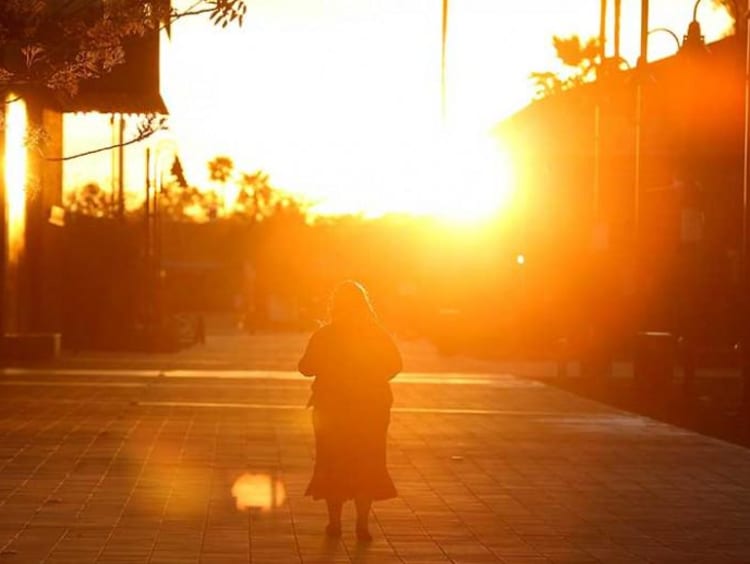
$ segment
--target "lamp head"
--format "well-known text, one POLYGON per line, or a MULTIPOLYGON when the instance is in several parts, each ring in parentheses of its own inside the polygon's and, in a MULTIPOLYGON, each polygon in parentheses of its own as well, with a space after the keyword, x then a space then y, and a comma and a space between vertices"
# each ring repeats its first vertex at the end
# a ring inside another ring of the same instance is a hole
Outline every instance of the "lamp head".
POLYGON ((704 34, 703 36, 700 24, 696 19, 690 22, 686 35, 683 38, 683 42, 681 51, 690 52, 701 52, 706 50, 704 34))

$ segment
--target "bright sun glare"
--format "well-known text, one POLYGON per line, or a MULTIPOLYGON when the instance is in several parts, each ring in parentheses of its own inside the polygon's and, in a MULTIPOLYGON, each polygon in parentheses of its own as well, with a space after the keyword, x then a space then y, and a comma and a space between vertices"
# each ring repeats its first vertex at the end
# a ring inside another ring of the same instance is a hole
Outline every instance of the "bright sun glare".
MULTIPOLYGON (((240 171, 267 171, 274 186, 310 202, 317 214, 351 213, 374 217, 389 213, 429 215, 465 224, 510 211, 516 188, 510 160, 496 139, 483 133, 531 100, 534 89, 528 78, 532 70, 560 70, 551 41, 552 35, 591 37, 599 32, 599 0, 538 0, 534 4, 476 0, 451 3, 447 51, 447 120, 441 120, 440 59, 441 3, 433 0, 253 0, 244 28, 217 29, 200 20, 182 20, 162 43, 161 85, 170 113, 170 128, 189 182, 201 188, 208 185, 206 162, 219 155, 231 156, 240 171)), ((692 2, 652 2, 652 25, 682 32, 690 21, 692 2)), ((622 53, 632 63, 638 50, 639 2, 623 2, 622 53)), ((732 29, 725 11, 703 1, 698 14, 707 40, 714 41, 732 29)), ((652 34, 649 53, 650 60, 674 54, 675 44, 667 34, 652 34)), ((129 159, 126 191, 143 193, 142 160, 129 159)), ((93 175, 93 158, 66 165, 66 179, 93 175)), ((111 158, 101 155, 101 169, 112 177, 111 158)), ((144 153, 139 143, 132 152, 144 153)), ((174 0, 189 5, 192 0, 174 0)))
POLYGON ((507 159, 496 141, 487 136, 453 132, 441 127, 433 130, 432 134, 416 133, 409 139, 405 136, 385 147, 375 142, 359 154, 348 156, 348 162, 361 160, 343 172, 344 181, 331 184, 312 209, 314 214, 360 213, 367 217, 375 217, 388 213, 400 213, 421 216, 426 215, 461 223, 487 219, 496 214, 510 201, 513 191, 511 168, 507 159), (357 178, 360 168, 371 173, 357 178), (369 157, 376 165, 366 163, 369 157))
POLYGON ((508 153, 496 142, 488 137, 476 143, 464 145, 464 150, 471 151, 456 163, 465 168, 458 168, 457 173, 465 179, 466 199, 460 199, 447 215, 464 219, 485 219, 506 208, 510 203, 515 192, 515 182, 511 163, 508 153))
MULTIPOLYGON (((431 216, 463 224, 492 217, 510 202, 513 189, 509 161, 494 139, 486 132, 501 116, 488 110, 487 97, 502 105, 510 95, 517 103, 527 97, 524 86, 512 88, 507 80, 501 97, 483 87, 460 91, 459 85, 474 84, 475 73, 465 77, 465 70, 475 67, 480 54, 486 59, 488 46, 477 43, 465 30, 478 20, 461 18, 461 7, 455 7, 447 97, 448 119, 440 118, 440 12, 432 0, 416 0, 408 5, 392 0, 376 4, 336 0, 329 3, 288 2, 288 13, 274 4, 260 2, 243 30, 216 30, 196 26, 178 30, 167 44, 163 64, 165 95, 182 150, 190 151, 202 143, 213 155, 228 154, 241 167, 251 171, 256 167, 268 172, 274 185, 311 203, 313 214, 360 214, 371 218, 390 213, 431 216), (198 66, 207 69, 200 83, 235 81, 236 87, 223 90, 221 107, 206 100, 196 106, 196 88, 185 89, 184 78, 198 66), (209 43, 226 52, 242 53, 242 68, 253 68, 253 73, 223 73, 218 69, 236 64, 202 48, 209 43), (212 135, 195 130, 210 125, 212 135)), ((205 160, 184 158, 188 176, 199 184, 205 176, 205 160)))
POLYGON ((512 195, 512 176, 509 162, 496 143, 489 138, 468 134, 460 134, 444 131, 433 144, 425 144, 424 162, 419 163, 423 172, 423 180, 417 184, 415 208, 408 211, 427 214, 443 219, 460 222, 469 222, 487 219, 497 214, 509 201, 512 195))

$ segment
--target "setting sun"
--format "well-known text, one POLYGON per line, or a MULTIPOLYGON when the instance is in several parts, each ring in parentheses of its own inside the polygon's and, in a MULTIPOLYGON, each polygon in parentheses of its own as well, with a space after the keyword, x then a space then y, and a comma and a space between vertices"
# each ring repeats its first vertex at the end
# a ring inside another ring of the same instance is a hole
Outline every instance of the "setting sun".
MULTIPOLYGON (((551 42, 553 35, 596 37, 599 24, 599 0, 563 3, 541 0, 533 7, 519 4, 510 6, 494 1, 450 2, 446 54, 445 114, 441 109, 441 3, 430 0, 367 2, 343 1, 256 0, 250 3, 246 24, 241 28, 217 29, 197 21, 180 21, 161 43, 161 91, 170 112, 170 135, 191 186, 209 188, 206 162, 219 155, 229 156, 241 171, 262 170, 270 175, 272 185, 309 203, 313 214, 360 214, 370 218, 389 213, 405 213, 468 222, 507 212, 514 192, 513 166, 498 140, 488 134, 499 121, 531 102, 535 90, 529 76, 532 71, 562 71, 551 42)), ((108 152, 65 164, 66 189, 76 188, 99 177, 99 183, 112 191, 117 175, 108 152)), ((652 3, 651 27, 671 29, 677 38, 686 30, 692 14, 692 4, 652 3)), ((142 200, 145 142, 126 148, 125 190, 130 194, 126 207, 135 208, 142 200)), ((622 55, 632 66, 638 53, 639 2, 623 0, 622 55)), ((726 11, 704 1, 697 10, 707 41, 715 40, 732 30, 726 11)), ((66 142, 66 153, 106 144, 106 140, 87 138, 95 129, 84 124, 86 116, 66 116, 66 123, 77 122, 78 141, 66 142)), ((649 58, 653 60, 675 53, 675 41, 666 33, 650 36, 649 58)), ((231 186, 223 186, 225 201, 232 201, 231 186)))
MULTIPOLYGON (((258 1, 246 29, 219 34, 210 29, 186 28, 166 44, 162 65, 165 96, 173 115, 174 129, 184 154, 229 154, 244 166, 266 170, 278 186, 312 202, 315 214, 357 213, 372 217, 392 212, 432 216, 465 222, 492 216, 508 203, 512 191, 510 167, 505 155, 487 132, 499 118, 528 101, 531 90, 523 81, 506 81, 501 74, 485 74, 483 87, 480 74, 471 69, 489 70, 488 58, 500 49, 496 41, 482 45, 472 36, 471 27, 482 19, 482 12, 458 5, 452 9, 456 21, 451 29, 445 116, 441 116, 439 27, 441 15, 434 2, 420 1, 408 4, 386 2, 376 6, 353 2, 310 3, 306 9, 288 2, 278 6, 258 1), (235 77, 239 88, 222 91, 220 106, 210 101, 210 95, 199 100, 192 85, 189 98, 183 95, 185 73, 204 68, 207 81, 225 79, 221 69, 238 63, 196 48, 202 43, 193 39, 209 36, 229 52, 241 54, 241 68, 254 68, 254 73, 235 77), (198 123, 212 131, 210 136, 193 134, 198 123), (188 117, 200 112, 201 121, 188 117), (225 112, 233 107, 231 119, 225 112)), ((206 177, 203 163, 184 159, 191 178, 206 177)), ((481 36, 492 37, 486 23, 481 36)))
POLYGON ((468 222, 486 219, 496 215, 509 203, 513 193, 512 171, 506 155, 498 145, 486 137, 467 134, 463 135, 444 132, 432 148, 427 144, 433 151, 425 154, 425 160, 420 164, 425 174, 425 179, 417 184, 415 205, 411 212, 432 215, 438 218, 461 222, 468 222))
MULTIPOLYGON (((267 170, 277 186, 313 200, 319 213, 361 213, 371 216, 392 212, 427 214, 465 220, 493 214, 507 203, 511 192, 509 166, 502 152, 491 155, 490 142, 481 139, 499 120, 529 103, 534 90, 528 75, 535 70, 560 69, 551 42, 552 35, 597 36, 599 21, 599 0, 560 3, 544 0, 532 7, 519 3, 511 7, 495 1, 451 2, 446 51, 446 116, 441 116, 440 79, 440 39, 441 3, 431 0, 367 2, 342 1, 274 2, 259 0, 250 4, 247 25, 241 29, 218 30, 188 22, 175 29, 171 40, 163 44, 163 88, 188 174, 198 182, 205 176, 205 161, 217 154, 229 154, 246 168, 267 170), (210 85, 225 84, 220 92, 210 85)), ((653 26, 670 26, 682 34, 691 18, 691 4, 678 8, 670 1, 652 8, 653 26)), ((623 2, 623 55, 633 63, 637 52, 638 4, 627 0, 623 2)), ((719 37, 731 27, 725 13, 705 2, 699 11, 707 38, 719 37)), ((655 34, 650 51, 651 59, 672 54, 675 49, 655 34)))
POLYGON ((498 213, 509 201, 513 191, 510 165, 497 143, 487 136, 455 133, 441 127, 432 134, 410 140, 402 138, 390 147, 373 148, 371 153, 382 155, 371 176, 359 181, 360 190, 352 190, 345 187, 330 189, 311 210, 317 214, 360 213, 371 218, 391 212, 432 216, 443 219, 462 222, 486 219, 498 213))

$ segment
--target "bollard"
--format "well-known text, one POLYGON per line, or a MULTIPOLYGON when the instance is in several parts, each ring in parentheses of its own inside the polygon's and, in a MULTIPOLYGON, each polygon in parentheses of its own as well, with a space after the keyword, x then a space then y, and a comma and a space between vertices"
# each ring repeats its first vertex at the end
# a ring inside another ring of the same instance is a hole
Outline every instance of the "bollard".
POLYGON ((677 344, 683 373, 683 393, 686 398, 692 398, 695 394, 695 379, 696 369, 694 345, 693 342, 685 337, 680 337, 677 344))
POLYGON ((644 397, 654 395, 663 396, 670 391, 674 373, 676 350, 676 341, 673 333, 663 332, 641 332, 636 334, 634 356, 634 377, 633 384, 638 394, 644 397))

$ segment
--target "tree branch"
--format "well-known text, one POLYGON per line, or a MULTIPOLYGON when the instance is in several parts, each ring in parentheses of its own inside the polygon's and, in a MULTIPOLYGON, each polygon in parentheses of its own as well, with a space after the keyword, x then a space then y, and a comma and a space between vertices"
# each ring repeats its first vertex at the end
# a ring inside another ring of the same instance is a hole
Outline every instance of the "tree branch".
POLYGON ((48 89, 74 95, 80 81, 98 78, 122 63, 125 44, 132 37, 141 36, 152 31, 167 29, 179 19, 194 16, 207 16, 213 25, 224 27, 233 22, 241 26, 247 9, 246 0, 193 0, 186 9, 175 9, 165 0, 112 0, 106 4, 89 0, 34 0, 41 8, 35 11, 27 10, 28 6, 37 6, 28 0, 5 4, 0 0, 0 17, 4 23, 2 43, 13 48, 0 63, 0 88, 28 82, 48 89))
POLYGON ((103 147, 98 148, 72 155, 57 157, 45 157, 46 161, 58 162, 71 160, 126 146, 131 145, 146 139, 162 129, 164 129, 161 127, 155 129, 143 132, 131 139, 122 143, 118 143, 103 147))
POLYGON ((213 8, 206 8, 199 10, 192 10, 181 12, 175 12, 172 16, 172 21, 175 21, 181 17, 199 15, 208 13, 212 13, 216 10, 213 8))

